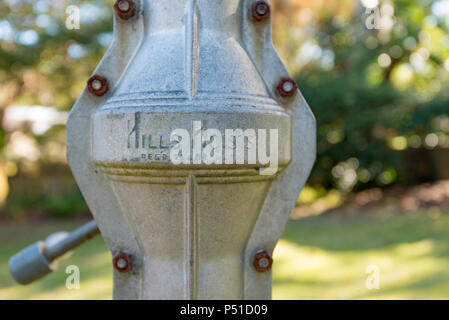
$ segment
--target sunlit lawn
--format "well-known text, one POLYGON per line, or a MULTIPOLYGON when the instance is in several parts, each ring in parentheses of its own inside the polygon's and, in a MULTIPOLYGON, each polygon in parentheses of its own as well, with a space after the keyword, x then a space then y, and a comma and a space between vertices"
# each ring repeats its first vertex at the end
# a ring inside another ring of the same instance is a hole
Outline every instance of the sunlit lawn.
MULTIPOLYGON (((436 209, 425 211, 392 215, 368 215, 363 213, 349 217, 344 217, 337 214, 327 214, 289 222, 287 229, 274 254, 274 278, 273 299, 282 299, 449 299, 449 212, 441 213, 436 209), (367 277, 366 268, 371 265, 377 266, 380 271, 380 290, 368 290, 365 284, 367 277)), ((7 262, 9 256, 31 242, 42 238, 49 233, 62 229, 73 229, 78 223, 60 222, 47 222, 31 225, 0 225, 0 299, 110 299, 112 287, 110 256, 103 241, 100 237, 79 248, 69 259, 62 262, 58 271, 41 281, 26 287, 21 287, 14 284, 8 273, 7 262), (81 271, 81 290, 68 290, 65 286, 65 266, 71 264, 78 265, 81 271)))

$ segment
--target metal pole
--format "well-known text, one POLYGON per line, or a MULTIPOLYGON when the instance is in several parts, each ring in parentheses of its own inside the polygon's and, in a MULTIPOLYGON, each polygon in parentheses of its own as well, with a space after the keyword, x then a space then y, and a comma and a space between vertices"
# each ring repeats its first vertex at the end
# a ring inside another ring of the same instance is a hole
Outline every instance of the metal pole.
POLYGON ((32 245, 24 249, 10 258, 9 263, 10 272, 15 280, 19 283, 25 285, 37 280, 50 273, 56 270, 57 266, 56 259, 99 234, 100 232, 95 221, 91 221, 69 234, 57 233, 51 235, 44 241, 39 241, 32 245))
POLYGON ((95 221, 93 220, 72 232, 66 237, 60 241, 46 248, 47 249, 43 252, 49 261, 52 261, 72 250, 79 246, 85 242, 98 235, 100 232, 97 225, 95 221))

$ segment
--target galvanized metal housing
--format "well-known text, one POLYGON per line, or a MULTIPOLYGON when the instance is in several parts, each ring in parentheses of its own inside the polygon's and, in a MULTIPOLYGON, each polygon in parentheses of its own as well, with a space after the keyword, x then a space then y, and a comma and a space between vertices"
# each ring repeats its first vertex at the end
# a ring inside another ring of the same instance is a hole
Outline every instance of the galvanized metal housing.
POLYGON ((305 100, 297 89, 286 86, 287 95, 278 90, 280 81, 289 77, 272 44, 270 19, 254 19, 253 0, 135 0, 136 13, 126 21, 117 15, 115 22, 114 41, 94 73, 108 80, 108 92, 100 96, 84 91, 72 109, 67 126, 68 161, 75 177, 109 247, 114 255, 123 252, 133 257, 131 270, 114 272, 114 297, 118 299, 269 299, 271 295, 271 272, 267 266, 268 257, 260 263, 263 268, 255 268, 254 256, 262 251, 271 255, 315 159, 315 120, 305 100), (265 164, 260 162, 250 163, 246 157, 244 163, 206 165, 202 162, 176 165, 170 159, 170 134, 178 128, 186 128, 195 137, 209 127, 223 133, 227 129, 275 129, 279 131, 279 169, 274 175, 260 175, 265 164), (199 131, 191 127, 194 122, 202 123, 199 131))

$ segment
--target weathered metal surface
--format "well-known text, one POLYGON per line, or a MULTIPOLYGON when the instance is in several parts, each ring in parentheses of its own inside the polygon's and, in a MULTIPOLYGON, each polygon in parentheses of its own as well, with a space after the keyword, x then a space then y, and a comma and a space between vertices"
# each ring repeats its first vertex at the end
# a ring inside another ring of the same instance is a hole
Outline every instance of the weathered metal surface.
POLYGON ((254 256, 263 250, 270 256, 314 162, 315 154, 315 120, 303 97, 295 87, 292 95, 283 95, 277 90, 281 79, 290 77, 272 46, 270 19, 259 21, 253 17, 255 1, 245 0, 135 0, 137 10, 133 19, 123 20, 118 16, 115 21, 114 41, 95 72, 108 79, 110 89, 104 96, 96 96, 87 91, 83 92, 71 112, 67 126, 68 160, 76 179, 106 241, 114 256, 122 252, 132 256, 132 269, 127 272, 114 271, 114 299, 269 299, 271 295, 271 271, 259 272, 254 266, 254 256), (215 129, 224 135, 226 129, 278 129, 278 171, 274 175, 261 174, 266 165, 260 161, 228 164, 222 163, 210 165, 199 162, 177 165, 170 160, 171 133, 178 128, 189 130, 194 145, 205 129, 215 129))
POLYGON ((28 284, 43 277, 57 269, 57 264, 56 260, 63 255, 77 247, 86 241, 99 234, 99 230, 95 221, 91 221, 69 234, 64 232, 59 232, 51 235, 44 241, 40 241, 24 249, 10 258, 9 263, 9 269, 11 274, 16 281, 21 284, 28 284))

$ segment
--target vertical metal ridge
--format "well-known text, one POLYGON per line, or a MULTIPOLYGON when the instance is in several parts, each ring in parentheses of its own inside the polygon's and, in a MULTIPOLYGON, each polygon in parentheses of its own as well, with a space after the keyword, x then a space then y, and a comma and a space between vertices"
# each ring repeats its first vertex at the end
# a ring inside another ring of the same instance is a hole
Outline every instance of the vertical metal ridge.
POLYGON ((194 300, 198 299, 198 230, 196 196, 196 180, 194 176, 190 175, 187 181, 186 190, 186 211, 185 218, 186 222, 185 251, 185 259, 186 285, 184 295, 186 300, 194 300))
POLYGON ((185 67, 186 89, 187 95, 190 100, 193 100, 198 89, 199 58, 199 32, 198 9, 197 5, 196 0, 189 0, 187 8, 186 16, 185 29, 185 67))

